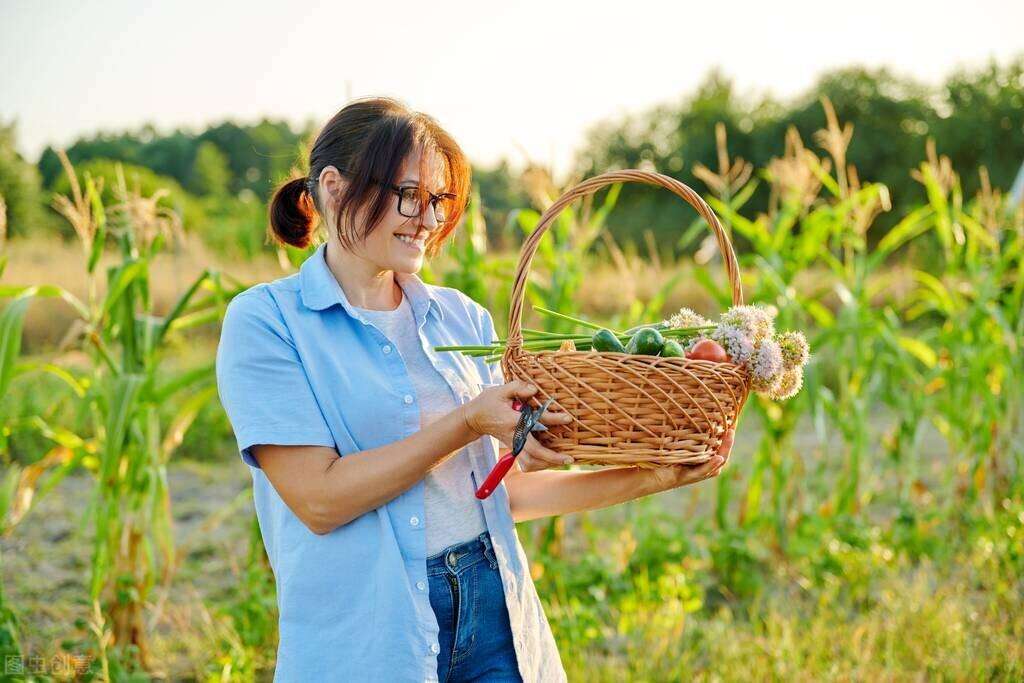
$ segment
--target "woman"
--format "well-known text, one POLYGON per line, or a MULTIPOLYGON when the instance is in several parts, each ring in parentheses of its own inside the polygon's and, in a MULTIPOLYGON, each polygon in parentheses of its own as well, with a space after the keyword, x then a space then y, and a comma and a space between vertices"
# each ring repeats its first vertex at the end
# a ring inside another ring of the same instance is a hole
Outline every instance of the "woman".
MULTIPOLYGON (((454 288, 427 285, 416 275, 426 255, 435 255, 460 221, 470 189, 470 165, 456 142, 432 118, 385 97, 354 101, 326 123, 310 151, 309 175, 278 187, 270 208, 270 224, 279 241, 302 248, 310 245, 317 216, 328 226, 328 236, 294 275, 252 287, 231 300, 225 316, 216 362, 219 393, 253 480, 256 512, 277 585, 280 627, 275 681, 565 680, 565 674, 515 530, 514 522, 606 506, 717 475, 728 455, 731 436, 720 455, 701 467, 652 470, 550 471, 567 461, 530 436, 517 464, 492 496, 478 501, 473 494, 498 458, 498 442, 508 445, 519 415, 510 402, 532 396, 537 389, 520 381, 505 383, 499 366, 453 353, 434 353, 434 345, 490 342, 496 334, 490 312, 454 288)), ((541 419, 548 427, 572 421, 555 408, 541 419)))

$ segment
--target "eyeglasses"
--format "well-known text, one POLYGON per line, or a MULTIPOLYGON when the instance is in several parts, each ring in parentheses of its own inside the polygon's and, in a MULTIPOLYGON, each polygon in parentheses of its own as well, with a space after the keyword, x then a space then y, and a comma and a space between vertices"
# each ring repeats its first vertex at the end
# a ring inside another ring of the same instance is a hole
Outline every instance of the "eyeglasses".
MULTIPOLYGON (((420 188, 415 185, 402 186, 385 183, 376 179, 371 181, 386 187, 399 196, 398 210, 401 215, 412 218, 422 215, 423 208, 420 198, 420 188)), ((426 194, 430 196, 429 202, 432 207, 436 221, 442 223, 448 220, 454 213, 454 206, 457 195, 450 193, 443 193, 438 196, 426 190, 426 194)), ((353 175, 350 171, 344 170, 341 172, 353 175)))

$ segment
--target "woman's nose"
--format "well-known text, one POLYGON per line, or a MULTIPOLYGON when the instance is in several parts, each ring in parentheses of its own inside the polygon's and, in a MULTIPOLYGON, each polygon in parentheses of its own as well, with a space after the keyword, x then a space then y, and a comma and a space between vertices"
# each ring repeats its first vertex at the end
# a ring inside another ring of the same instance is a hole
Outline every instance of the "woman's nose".
POLYGON ((434 205, 428 201, 425 208, 420 215, 420 225, 428 230, 432 231, 437 228, 439 224, 434 213, 434 205))

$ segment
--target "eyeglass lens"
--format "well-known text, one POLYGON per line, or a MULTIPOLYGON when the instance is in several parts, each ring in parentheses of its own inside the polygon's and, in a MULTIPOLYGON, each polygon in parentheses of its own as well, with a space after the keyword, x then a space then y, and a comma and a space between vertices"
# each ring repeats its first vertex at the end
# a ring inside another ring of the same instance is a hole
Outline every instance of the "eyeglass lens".
MULTIPOLYGON (((418 189, 413 187, 401 188, 399 207, 399 212, 403 215, 409 217, 415 217, 420 215, 422 210, 420 203, 420 198, 418 189)), ((433 204, 434 215, 437 221, 446 221, 449 215, 452 202, 450 198, 444 197, 435 198, 431 197, 429 201, 433 204)))

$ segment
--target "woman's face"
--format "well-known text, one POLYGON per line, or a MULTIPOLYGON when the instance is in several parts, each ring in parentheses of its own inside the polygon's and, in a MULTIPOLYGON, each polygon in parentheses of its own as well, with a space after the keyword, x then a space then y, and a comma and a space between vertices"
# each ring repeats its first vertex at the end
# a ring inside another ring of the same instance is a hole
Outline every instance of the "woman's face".
MULTIPOLYGON (((368 261, 381 271, 388 270, 410 274, 421 269, 425 252, 425 242, 429 232, 440 227, 429 202, 418 217, 409 217, 401 215, 398 210, 399 196, 391 191, 390 196, 391 202, 381 221, 363 242, 352 244, 351 251, 356 255, 368 261)), ((432 177, 425 180, 419 177, 420 151, 412 151, 405 161, 395 184, 402 187, 426 184, 426 190, 438 195, 444 191, 444 168, 437 154, 431 156, 429 169, 432 177)), ((357 225, 366 218, 361 209, 356 217, 357 225)))

